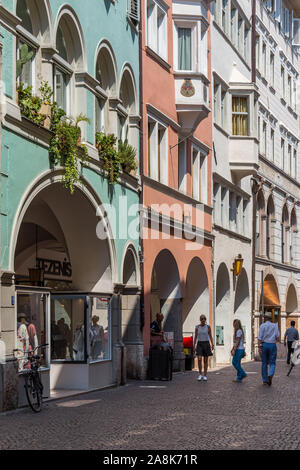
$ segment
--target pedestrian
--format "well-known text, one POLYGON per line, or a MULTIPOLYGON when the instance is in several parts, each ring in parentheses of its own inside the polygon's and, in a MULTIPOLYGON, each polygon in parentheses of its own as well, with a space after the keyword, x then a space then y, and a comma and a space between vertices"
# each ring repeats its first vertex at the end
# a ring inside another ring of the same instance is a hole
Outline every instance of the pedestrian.
POLYGON ((194 347, 194 351, 198 357, 198 361, 199 375, 197 380, 201 382, 202 376, 202 357, 203 359, 203 367, 204 371, 203 380, 207 381, 208 358, 213 355, 212 351, 214 348, 210 325, 206 324, 206 316, 202 314, 200 317, 200 324, 195 327, 194 347))
POLYGON ((287 360, 287 364, 290 364, 290 357, 292 353, 293 355, 294 350, 292 347, 293 342, 299 340, 299 333, 297 329, 295 327, 295 321, 291 321, 291 327, 286 330, 284 337, 284 344, 286 347, 286 342, 288 347, 287 360))
POLYGON ((237 376, 234 382, 241 382, 247 375, 241 365, 241 361, 245 354, 244 339, 244 334, 242 328, 241 321, 236 318, 233 322, 234 334, 233 339, 234 337, 234 342, 233 347, 231 351, 231 355, 233 356, 232 360, 232 364, 237 372, 237 376))
POLYGON ((156 316, 156 320, 153 321, 150 326, 151 336, 151 345, 155 345, 159 343, 164 342, 164 333, 162 328, 162 324, 164 317, 165 316, 161 313, 157 313, 156 316))
POLYGON ((261 356, 262 364, 261 372, 262 376, 263 384, 271 386, 273 377, 275 372, 276 365, 277 349, 276 342, 280 339, 280 335, 277 323, 271 323, 272 316, 272 312, 266 311, 264 314, 264 322, 259 329, 258 340, 259 352, 261 356))

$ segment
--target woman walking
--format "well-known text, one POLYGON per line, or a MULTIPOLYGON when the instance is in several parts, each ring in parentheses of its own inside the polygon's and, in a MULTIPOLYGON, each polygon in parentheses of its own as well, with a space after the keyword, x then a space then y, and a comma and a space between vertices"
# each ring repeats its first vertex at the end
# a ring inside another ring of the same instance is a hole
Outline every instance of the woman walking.
POLYGON ((195 329, 194 346, 194 351, 198 357, 198 361, 199 375, 197 380, 201 382, 202 376, 202 357, 203 359, 203 365, 204 371, 203 380, 207 382, 208 357, 213 355, 212 350, 214 349, 210 326, 206 324, 206 319, 205 315, 200 315, 200 325, 197 325, 195 329))
POLYGON ((233 356, 232 363, 233 367, 234 366, 237 371, 237 376, 234 382, 241 382, 247 375, 241 365, 241 360, 244 356, 245 349, 244 346, 244 335, 241 323, 239 319, 235 319, 233 323, 234 331, 234 344, 230 354, 233 356))

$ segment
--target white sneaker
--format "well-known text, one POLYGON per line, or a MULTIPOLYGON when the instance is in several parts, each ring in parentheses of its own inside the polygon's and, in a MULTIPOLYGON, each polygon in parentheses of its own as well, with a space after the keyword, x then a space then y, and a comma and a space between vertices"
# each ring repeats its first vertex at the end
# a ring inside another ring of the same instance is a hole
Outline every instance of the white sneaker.
POLYGON ((202 377, 202 375, 199 375, 197 380, 200 381, 201 381, 202 377))
POLYGON ((203 376, 203 380, 206 381, 207 381, 207 377, 205 376, 203 376))

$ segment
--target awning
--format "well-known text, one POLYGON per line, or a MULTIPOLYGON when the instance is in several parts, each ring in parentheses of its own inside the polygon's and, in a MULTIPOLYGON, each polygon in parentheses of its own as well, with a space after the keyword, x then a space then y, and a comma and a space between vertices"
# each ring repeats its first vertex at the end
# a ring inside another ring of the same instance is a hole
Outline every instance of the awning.
POLYGON ((276 283, 273 279, 269 281, 264 281, 263 287, 264 299, 264 307, 280 307, 280 301, 278 295, 278 291, 276 283))

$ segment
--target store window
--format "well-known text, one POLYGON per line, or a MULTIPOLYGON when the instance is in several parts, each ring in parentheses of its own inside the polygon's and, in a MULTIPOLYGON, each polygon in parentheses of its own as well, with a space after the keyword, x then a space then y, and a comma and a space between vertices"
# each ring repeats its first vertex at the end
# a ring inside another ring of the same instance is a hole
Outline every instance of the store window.
POLYGON ((90 362, 107 360, 111 360, 111 330, 109 308, 110 299, 105 297, 90 297, 90 304, 89 327, 89 340, 88 345, 90 362))
POLYGON ((111 360, 111 338, 110 311, 110 297, 97 297, 65 295, 52 297, 51 304, 51 358, 52 362, 62 361, 67 362, 81 362, 86 363, 89 358, 89 362, 105 360, 111 360))
MULTIPOLYGON (((28 360, 28 355, 32 354, 35 349, 39 346, 47 343, 47 302, 48 294, 42 293, 17 293, 17 331, 16 348, 17 350, 16 355, 18 362, 19 371, 27 370, 30 368, 30 364, 28 360)), ((47 352, 47 348, 39 348, 35 353, 40 355, 41 359, 41 367, 48 367, 47 352)))

